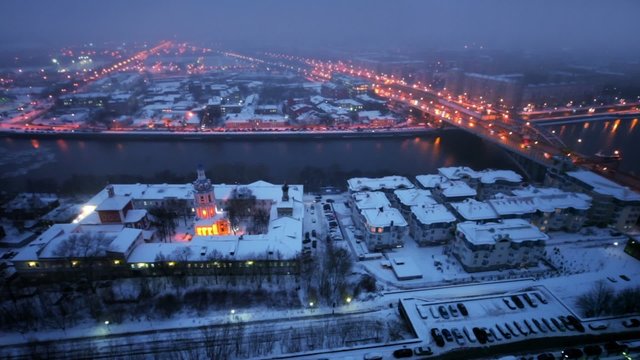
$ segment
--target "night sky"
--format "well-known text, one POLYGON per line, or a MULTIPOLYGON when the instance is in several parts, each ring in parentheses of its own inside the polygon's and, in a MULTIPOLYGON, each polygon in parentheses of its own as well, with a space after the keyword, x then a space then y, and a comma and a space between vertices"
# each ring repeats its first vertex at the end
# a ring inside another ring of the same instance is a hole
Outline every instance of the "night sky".
POLYGON ((255 46, 279 48, 299 47, 376 49, 455 48, 472 45, 495 49, 514 49, 530 51, 581 51, 623 53, 632 56, 640 55, 640 41, 635 23, 640 12, 640 0, 605 1, 587 0, 560 1, 556 0, 515 1, 499 0, 479 1, 471 0, 449 1, 411 0, 388 1, 376 0, 278 0, 250 1, 226 0, 222 1, 114 0, 105 1, 87 0, 4 0, 1 5, 0 38, 4 48, 40 46, 44 44, 66 45, 90 42, 174 39, 215 43, 241 48, 255 46))

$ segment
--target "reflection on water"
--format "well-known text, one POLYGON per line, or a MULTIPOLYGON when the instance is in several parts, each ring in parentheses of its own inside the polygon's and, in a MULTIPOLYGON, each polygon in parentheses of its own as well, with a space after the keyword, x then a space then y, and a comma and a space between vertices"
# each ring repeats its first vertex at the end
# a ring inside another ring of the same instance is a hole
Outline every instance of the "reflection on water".
POLYGON ((459 131, 449 131, 435 136, 395 139, 311 139, 278 141, 248 140, 181 141, 135 141, 49 140, 5 139, 0 143, 0 164, 16 169, 25 168, 30 170, 3 177, 4 186, 21 187, 23 176, 28 173, 30 179, 62 183, 73 177, 89 177, 103 185, 107 179, 123 181, 150 181, 156 174, 169 171, 176 177, 190 179, 196 166, 202 163, 215 182, 230 182, 253 181, 259 179, 276 182, 302 182, 311 186, 338 185, 348 176, 373 176, 396 174, 411 176, 436 172, 438 167, 460 165, 482 168, 515 168, 501 150, 469 134, 459 131), (41 156, 36 169, 28 165, 37 156, 41 156))
POLYGON ((623 157, 620 169, 635 173, 640 173, 640 161, 638 161, 637 154, 640 154, 640 131, 634 131, 638 123, 638 118, 625 120, 619 119, 611 121, 598 121, 570 124, 559 126, 553 126, 549 128, 555 130, 566 144, 573 150, 586 155, 593 155, 598 152, 608 154, 612 154, 616 149, 621 152, 623 157), (578 139, 582 139, 579 143, 578 139))

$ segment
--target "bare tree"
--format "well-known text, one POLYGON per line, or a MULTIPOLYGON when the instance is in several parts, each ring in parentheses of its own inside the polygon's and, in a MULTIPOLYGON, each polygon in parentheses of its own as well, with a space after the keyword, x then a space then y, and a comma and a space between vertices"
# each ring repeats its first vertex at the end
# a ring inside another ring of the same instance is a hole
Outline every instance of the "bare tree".
POLYGON ((576 304, 585 316, 590 317, 600 316, 601 315, 610 313, 614 299, 614 290, 607 284, 602 281, 597 281, 588 292, 578 297, 576 304))

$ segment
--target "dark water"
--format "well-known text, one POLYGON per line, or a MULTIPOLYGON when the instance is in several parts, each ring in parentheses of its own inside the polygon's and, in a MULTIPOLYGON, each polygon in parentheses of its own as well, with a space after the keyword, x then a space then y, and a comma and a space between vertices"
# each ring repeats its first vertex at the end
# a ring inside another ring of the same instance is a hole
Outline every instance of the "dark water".
POLYGON ((620 167, 621 169, 631 173, 640 174, 640 128, 639 119, 622 119, 606 121, 601 121, 581 122, 558 126, 550 126, 549 129, 555 130, 566 144, 567 146, 580 153, 591 156, 600 151, 606 154, 612 154, 615 150, 619 150, 623 157, 620 167))
POLYGON ((514 168, 502 150, 462 131, 447 131, 442 133, 413 138, 294 140, 275 141, 253 140, 179 141, 138 141, 56 140, 0 139, 0 187, 12 190, 44 190, 70 192, 90 192, 100 188, 107 182, 185 182, 194 179, 197 164, 203 164, 209 177, 216 182, 243 183, 260 179, 276 182, 304 183, 309 191, 325 185, 345 186, 345 179, 354 176, 375 176, 396 174, 410 176, 436 172, 438 167, 462 165, 478 168, 514 168))

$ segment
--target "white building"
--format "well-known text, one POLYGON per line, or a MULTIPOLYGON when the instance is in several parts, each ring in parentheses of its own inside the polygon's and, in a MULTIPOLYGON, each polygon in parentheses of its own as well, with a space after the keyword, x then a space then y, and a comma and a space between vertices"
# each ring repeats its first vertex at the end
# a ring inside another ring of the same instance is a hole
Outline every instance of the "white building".
POLYGON ((588 215, 590 223, 605 225, 610 225, 622 231, 630 231, 637 222, 640 216, 640 194, 601 176, 591 171, 580 170, 576 171, 567 172, 562 185, 566 188, 572 191, 578 191, 587 193, 593 199, 591 208, 588 215))
POLYGON ((429 205, 417 205, 411 207, 410 224, 410 234, 417 243, 422 246, 439 244, 444 243, 453 238, 453 234, 457 218, 442 204, 431 204, 429 205))
POLYGON ((348 188, 350 193, 365 191, 378 191, 378 190, 390 193, 398 189, 410 189, 415 187, 406 177, 400 176, 385 176, 387 177, 375 178, 352 178, 348 180, 348 188))
POLYGON ((451 207, 459 214, 459 218, 463 221, 468 221, 485 222, 499 219, 499 216, 490 204, 486 202, 479 201, 470 198, 459 202, 450 203, 451 207))
POLYGON ((454 256, 458 259, 465 270, 471 272, 496 270, 498 269, 536 266, 543 255, 545 246, 548 236, 542 232, 535 226, 522 219, 508 219, 498 223, 492 223, 478 224, 474 222, 465 222, 457 224, 452 250, 454 256))
POLYGON ((364 235, 364 239, 369 250, 373 251, 381 249, 404 246, 404 237, 408 231, 408 224, 405 219, 399 211, 391 206, 385 194, 381 192, 360 192, 352 194, 350 201, 354 224, 360 228, 364 235))
POLYGON ((461 180, 477 191, 478 199, 485 199, 490 198, 496 194, 501 193, 511 194, 511 190, 519 188, 523 180, 520 175, 511 170, 497 170, 489 169, 480 171, 476 171, 468 167, 444 167, 438 169, 439 174, 450 180, 461 180))

